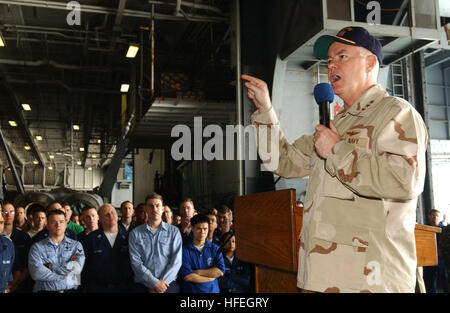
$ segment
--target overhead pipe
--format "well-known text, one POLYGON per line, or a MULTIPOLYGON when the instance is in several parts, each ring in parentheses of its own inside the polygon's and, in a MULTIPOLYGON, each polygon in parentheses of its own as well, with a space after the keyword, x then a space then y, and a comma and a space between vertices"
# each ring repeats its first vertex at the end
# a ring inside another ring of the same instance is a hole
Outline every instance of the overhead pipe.
MULTIPOLYGON (((83 30, 84 29, 61 28, 54 27, 36 26, 26 25, 4 24, 0 25, 0 29, 10 32, 15 32, 21 29, 26 29, 46 31, 63 33, 61 32, 68 32, 80 34, 86 34, 95 35, 98 39, 99 31, 104 30, 106 27, 109 15, 105 15, 105 18, 102 26, 95 27, 95 31, 83 30)), ((121 36, 122 37, 136 38, 137 36, 133 34, 126 34, 122 33, 121 36)), ((103 33, 102 35, 106 37, 107 34, 103 33)))
POLYGON ((0 128, 0 138, 6 153, 7 158, 13 175, 14 180, 16 184, 17 190, 20 194, 25 194, 22 182, 18 174, 11 156, 8 146, 1 130, 0 128))
POLYGON ((176 3, 171 3, 159 1, 153 1, 151 0, 147 2, 150 4, 163 5, 167 5, 176 6, 175 12, 179 11, 181 6, 185 6, 194 8, 195 9, 199 9, 212 11, 219 14, 223 14, 223 13, 219 8, 212 6, 203 4, 199 4, 186 1, 177 0, 176 3))
MULTIPOLYGON (((180 10, 181 12, 181 0, 177 0, 175 5, 174 16, 179 16, 181 15, 180 10)), ((153 9, 153 4, 152 7, 153 9)))
MULTIPOLYGON (((38 7, 52 9, 57 9, 67 11, 67 3, 60 2, 37 0, 0 0, 0 4, 18 5, 25 6, 38 7)), ((81 10, 86 13, 92 13, 114 15, 118 12, 115 8, 87 5, 81 4, 81 10)), ((189 20, 199 22, 228 23, 229 21, 227 17, 221 17, 209 16, 190 14, 186 14, 189 20)), ((123 16, 127 16, 147 19, 151 18, 151 13, 143 11, 131 10, 127 9, 123 11, 123 16)), ((185 19, 181 16, 177 16, 165 14, 155 13, 155 19, 160 20, 167 20, 178 21, 185 19)))
POLYGON ((123 71, 127 71, 127 69, 119 67, 113 68, 109 68, 93 66, 82 66, 67 64, 62 64, 49 60, 40 60, 34 61, 20 60, 4 59, 0 59, 0 64, 14 65, 29 66, 33 67, 46 66, 51 66, 55 68, 61 69, 74 70, 93 71, 98 72, 123 71))
POLYGON ((57 80, 26 80, 12 79, 8 79, 8 83, 17 84, 54 84, 58 85, 64 89, 69 92, 77 93, 93 93, 114 94, 120 94, 120 91, 110 90, 95 89, 75 88, 67 86, 64 82, 57 80))

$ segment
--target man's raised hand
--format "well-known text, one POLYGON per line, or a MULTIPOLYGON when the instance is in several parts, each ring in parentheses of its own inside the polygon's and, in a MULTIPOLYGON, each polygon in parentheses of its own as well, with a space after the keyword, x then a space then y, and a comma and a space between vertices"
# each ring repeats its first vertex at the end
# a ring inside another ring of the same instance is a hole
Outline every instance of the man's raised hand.
POLYGON ((243 74, 240 78, 245 81, 244 84, 247 89, 247 95, 250 100, 252 100, 256 108, 261 112, 268 111, 271 107, 271 101, 267 85, 265 82, 255 77, 243 74))

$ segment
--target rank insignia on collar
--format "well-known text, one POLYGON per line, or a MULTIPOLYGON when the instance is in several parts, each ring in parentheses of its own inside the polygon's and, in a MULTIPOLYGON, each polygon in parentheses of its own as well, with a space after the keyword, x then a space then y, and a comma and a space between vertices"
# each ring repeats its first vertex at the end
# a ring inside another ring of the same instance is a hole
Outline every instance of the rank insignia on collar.
POLYGON ((100 233, 97 237, 98 238, 100 239, 102 237, 100 233))

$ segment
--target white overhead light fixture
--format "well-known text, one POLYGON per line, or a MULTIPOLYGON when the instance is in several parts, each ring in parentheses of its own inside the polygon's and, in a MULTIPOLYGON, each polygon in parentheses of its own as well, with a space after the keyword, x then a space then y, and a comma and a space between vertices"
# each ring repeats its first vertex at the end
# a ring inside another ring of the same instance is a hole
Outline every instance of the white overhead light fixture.
POLYGON ((74 130, 79 130, 80 128, 80 126, 76 124, 74 124, 73 127, 74 130))
POLYGON ((36 136, 36 140, 41 141, 43 139, 42 136, 38 135, 36 136))
POLYGON ((98 139, 97 142, 99 145, 101 143, 101 139, 98 139))
POLYGON ((54 155, 49 155, 50 160, 51 159, 54 159, 54 155))
POLYGON ((28 104, 22 104, 22 108, 26 111, 31 111, 31 106, 28 104))
POLYGON ((9 121, 8 122, 11 127, 17 127, 17 123, 15 121, 11 120, 9 121))
POLYGON ((79 149, 82 153, 83 151, 84 153, 85 149, 84 147, 80 147, 79 149))
POLYGON ((139 48, 139 46, 135 44, 130 44, 126 55, 126 58, 135 58, 138 52, 139 48))
POLYGON ((29 145, 26 145, 24 146, 25 150, 29 151, 27 150, 31 150, 31 147, 29 145))
POLYGON ((77 165, 81 165, 83 163, 81 161, 77 161, 77 165))
POLYGON ((93 156, 92 154, 92 158, 96 159, 94 158, 98 157, 94 154, 93 156))
POLYGON ((2 34, 0 31, 0 47, 5 47, 5 42, 2 34))
POLYGON ((121 87, 120 91, 125 93, 128 92, 130 85, 128 84, 122 84, 121 87))
POLYGON ((88 170, 91 171, 92 169, 92 167, 88 167, 88 170))
POLYGON ((33 163, 34 164, 36 165, 40 163, 36 160, 34 160, 33 163))
POLYGON ((49 170, 53 170, 53 167, 51 166, 48 167, 49 170))

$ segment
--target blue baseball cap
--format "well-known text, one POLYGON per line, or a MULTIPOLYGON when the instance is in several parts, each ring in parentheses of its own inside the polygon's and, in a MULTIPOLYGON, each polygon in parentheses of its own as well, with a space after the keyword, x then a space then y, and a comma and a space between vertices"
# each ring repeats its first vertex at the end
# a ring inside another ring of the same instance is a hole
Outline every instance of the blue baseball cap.
POLYGON ((382 46, 379 40, 373 36, 363 27, 350 26, 342 29, 338 32, 336 36, 326 35, 319 37, 316 41, 314 45, 314 55, 319 59, 328 59, 328 52, 329 48, 332 43, 337 41, 347 45, 358 46, 362 47, 370 51, 377 56, 380 66, 383 60, 382 46))

